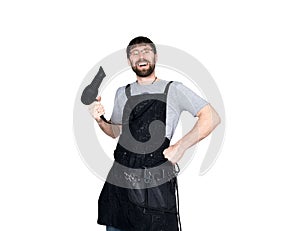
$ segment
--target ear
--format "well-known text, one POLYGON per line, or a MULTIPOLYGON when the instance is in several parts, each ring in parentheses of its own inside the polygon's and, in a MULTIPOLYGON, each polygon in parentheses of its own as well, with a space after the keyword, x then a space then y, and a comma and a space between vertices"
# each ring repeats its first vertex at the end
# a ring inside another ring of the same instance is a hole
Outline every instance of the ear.
POLYGON ((128 65, 131 66, 131 62, 130 59, 127 58, 128 65))

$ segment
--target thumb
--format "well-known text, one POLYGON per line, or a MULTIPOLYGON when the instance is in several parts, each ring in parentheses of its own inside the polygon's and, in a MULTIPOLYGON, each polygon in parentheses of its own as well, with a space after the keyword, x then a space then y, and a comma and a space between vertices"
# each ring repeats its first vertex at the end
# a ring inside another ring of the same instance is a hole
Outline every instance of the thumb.
POLYGON ((101 96, 97 96, 96 99, 99 103, 101 100, 101 96))

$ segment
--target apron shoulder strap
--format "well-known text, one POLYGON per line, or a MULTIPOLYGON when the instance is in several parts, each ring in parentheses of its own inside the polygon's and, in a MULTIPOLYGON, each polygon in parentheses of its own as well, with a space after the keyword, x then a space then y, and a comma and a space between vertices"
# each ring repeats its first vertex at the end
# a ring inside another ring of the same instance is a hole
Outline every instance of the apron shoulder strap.
POLYGON ((126 95, 128 99, 129 99, 129 98, 131 95, 130 88, 130 84, 128 84, 127 86, 126 84, 125 91, 126 95))
MULTIPOLYGON (((128 84, 127 86, 126 84, 125 91, 127 97, 128 99, 131 95, 130 88, 130 84, 128 84)), ((165 94, 167 95, 168 93, 169 88, 170 84, 174 81, 169 81, 171 82, 168 82, 165 88, 164 93, 165 94)))
POLYGON ((165 88, 164 93, 166 96, 168 93, 169 88, 170 84, 174 81, 169 81, 171 82, 168 82, 165 88))

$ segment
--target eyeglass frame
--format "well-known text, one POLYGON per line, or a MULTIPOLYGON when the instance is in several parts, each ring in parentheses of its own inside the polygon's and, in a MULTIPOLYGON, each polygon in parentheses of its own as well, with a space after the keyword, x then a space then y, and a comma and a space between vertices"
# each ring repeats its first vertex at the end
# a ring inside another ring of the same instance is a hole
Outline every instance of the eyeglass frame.
POLYGON ((145 48, 141 50, 135 49, 134 50, 129 52, 129 54, 132 58, 133 55, 133 57, 137 57, 141 54, 145 55, 146 53, 146 55, 151 53, 151 51, 154 55, 154 53, 153 49, 149 48, 145 48), (137 52, 135 55, 134 52, 137 52))
POLYGON ((129 59, 130 57, 130 50, 132 50, 138 47, 143 46, 147 46, 149 45, 152 49, 155 55, 157 54, 157 52, 156 47, 154 43, 137 43, 139 44, 128 45, 126 49, 127 58, 129 59))

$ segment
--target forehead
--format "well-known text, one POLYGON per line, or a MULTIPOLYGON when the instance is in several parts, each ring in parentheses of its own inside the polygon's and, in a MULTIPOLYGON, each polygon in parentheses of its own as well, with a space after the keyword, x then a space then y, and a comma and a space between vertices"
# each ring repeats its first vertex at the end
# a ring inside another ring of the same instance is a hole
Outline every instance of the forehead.
POLYGON ((136 44, 129 47, 129 50, 137 49, 141 50, 146 48, 150 48, 151 49, 152 48, 150 44, 148 43, 143 43, 139 44, 136 44))

